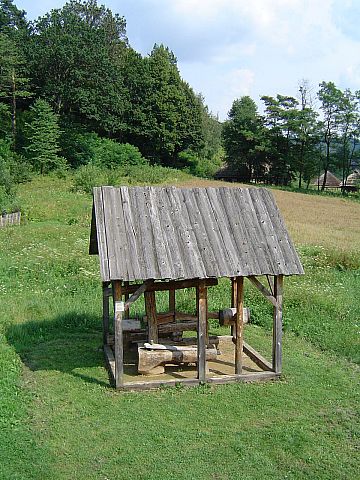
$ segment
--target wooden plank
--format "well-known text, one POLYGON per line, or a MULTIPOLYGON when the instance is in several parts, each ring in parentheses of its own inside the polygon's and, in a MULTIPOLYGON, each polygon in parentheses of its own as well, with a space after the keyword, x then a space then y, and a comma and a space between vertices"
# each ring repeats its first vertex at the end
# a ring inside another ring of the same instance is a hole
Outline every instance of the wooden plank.
POLYGON ((107 239, 106 235, 105 222, 104 211, 102 187, 95 187, 93 190, 94 201, 94 205, 96 220, 96 228, 98 249, 99 253, 100 265, 100 269, 102 281, 105 282, 110 280, 108 258, 107 239))
POLYGON ((243 315, 244 293, 244 277, 237 277, 235 281, 236 281, 236 288, 237 292, 236 299, 236 304, 235 327, 235 341, 236 339, 235 348, 235 374, 241 374, 243 362, 242 363, 243 341, 243 315))
POLYGON ((273 371, 272 364, 266 360, 263 356, 252 347, 244 341, 243 344, 243 350, 246 355, 255 363, 261 368, 264 370, 269 371, 273 371))
POLYGON ((146 291, 145 294, 145 307, 148 323, 148 340, 151 344, 151 342, 158 343, 158 326, 157 321, 156 302, 155 291, 150 292, 146 291))
POLYGON ((206 382, 206 335, 207 313, 207 287, 203 284, 201 284, 197 287, 198 291, 198 318, 197 331, 198 363, 197 367, 198 371, 198 378, 200 382, 206 382))
POLYGON ((107 344, 107 341, 109 333, 109 317, 110 319, 109 310, 109 296, 104 291, 108 288, 106 283, 103 283, 102 287, 103 295, 103 345, 107 344))
POLYGON ((275 308, 274 306, 273 323, 273 358, 272 362, 273 370, 277 373, 281 373, 282 365, 282 308, 283 286, 283 277, 284 276, 280 275, 274 278, 274 291, 276 300, 277 300, 275 308))
POLYGON ((117 389, 123 385, 123 362, 124 364, 123 355, 123 330, 122 326, 123 314, 121 298, 122 296, 122 292, 121 290, 122 286, 120 281, 113 281, 113 294, 115 315, 114 318, 114 346, 115 368, 115 385, 117 389))
POLYGON ((148 210, 149 217, 153 240, 153 247, 155 251, 154 259, 156 259, 158 271, 160 272, 160 278, 174 278, 175 274, 172 262, 172 252, 169 248, 167 242, 167 230, 164 224, 164 231, 160 219, 157 204, 157 198, 160 193, 161 189, 152 187, 149 187, 145 200, 146 200, 145 204, 148 210))
POLYGON ((183 198, 183 204, 186 210, 188 222, 192 227, 196 240, 196 245, 199 252, 206 271, 206 276, 213 276, 218 277, 222 276, 217 266, 218 264, 218 260, 213 251, 213 246, 206 229, 203 211, 201 211, 197 203, 197 197, 200 196, 195 194, 196 189, 189 189, 185 190, 182 190, 183 198))
POLYGON ((222 384, 238 382, 254 382, 259 381, 274 380, 280 378, 280 374, 273 372, 265 371, 267 372, 260 372, 248 373, 236 375, 223 375, 220 377, 211 377, 207 379, 207 382, 213 384, 222 384))
POLYGON ((276 307, 277 306, 277 302, 275 297, 270 293, 268 289, 265 288, 257 278, 253 276, 248 276, 250 277, 247 277, 251 282, 263 295, 271 303, 276 307))
POLYGON ((173 187, 167 187, 166 190, 168 197, 170 207, 172 222, 174 226, 174 231, 177 236, 177 242, 183 264, 183 270, 185 278, 206 278, 206 269, 197 245, 196 238, 192 227, 189 222, 189 218, 186 207, 185 208, 183 194, 180 189, 177 189, 173 187))
POLYGON ((138 216, 137 211, 134 207, 132 199, 129 194, 129 187, 120 187, 122 204, 125 222, 125 231, 129 250, 131 253, 131 260, 134 279, 142 279, 144 271, 143 263, 141 263, 142 255, 141 246, 139 243, 139 237, 138 216))
POLYGON ((193 386, 199 385, 199 379, 183 379, 181 380, 177 379, 175 380, 157 380, 153 381, 131 382, 125 382, 122 388, 125 390, 135 391, 138 390, 147 390, 159 388, 172 386, 174 387, 178 385, 193 386))
MULTIPOLYGON (((192 288, 198 286, 202 282, 204 282, 206 286, 215 286, 218 284, 218 280, 215 278, 209 278, 202 280, 198 279, 180 280, 175 280, 167 282, 156 282, 150 283, 147 287, 147 291, 166 291, 170 289, 175 289, 175 290, 187 288, 192 288)), ((135 293, 142 284, 133 284, 126 287, 123 286, 122 290, 123 294, 127 293, 131 294, 135 293)))

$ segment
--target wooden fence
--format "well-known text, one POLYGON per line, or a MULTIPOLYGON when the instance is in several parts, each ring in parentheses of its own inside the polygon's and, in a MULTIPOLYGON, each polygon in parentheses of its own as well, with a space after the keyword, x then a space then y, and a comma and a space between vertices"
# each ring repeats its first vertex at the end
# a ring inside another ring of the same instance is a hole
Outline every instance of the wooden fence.
POLYGON ((13 212, 15 213, 8 214, 4 214, 0 216, 0 228, 3 227, 5 227, 9 225, 20 225, 21 216, 21 212, 13 212))

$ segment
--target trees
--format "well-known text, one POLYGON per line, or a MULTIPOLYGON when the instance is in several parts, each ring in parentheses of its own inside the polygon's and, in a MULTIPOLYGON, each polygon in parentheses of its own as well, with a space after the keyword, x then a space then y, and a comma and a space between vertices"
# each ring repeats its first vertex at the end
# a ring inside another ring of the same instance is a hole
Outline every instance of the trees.
POLYGON ((27 123, 28 131, 28 144, 26 150, 34 170, 42 174, 65 166, 65 160, 58 155, 60 149, 59 144, 59 140, 61 133, 58 123, 59 115, 54 112, 49 103, 41 99, 37 99, 34 104, 30 108, 32 115, 32 121, 27 123))
POLYGON ((155 45, 149 57, 145 59, 148 77, 148 88, 144 102, 143 107, 149 116, 147 127, 144 133, 142 146, 138 145, 143 154, 155 162, 159 162, 169 166, 177 166, 179 152, 190 148, 199 149, 203 139, 201 127, 201 105, 190 86, 181 79, 174 54, 166 47, 162 45, 155 45))
POLYGON ((323 183, 321 187, 322 192, 325 188, 327 178, 327 174, 330 168, 334 163, 334 152, 336 145, 336 137, 340 118, 339 115, 341 107, 342 97, 342 92, 337 88, 333 82, 321 82, 319 86, 320 88, 317 95, 321 103, 320 108, 323 113, 323 119, 320 123, 320 125, 322 136, 322 141, 325 146, 325 154, 323 162, 324 172, 323 183))
POLYGON ((4 33, 0 33, 0 98, 9 108, 11 112, 12 146, 13 145, 14 150, 16 146, 17 122, 17 108, 19 100, 31 97, 29 89, 29 79, 26 75, 25 70, 25 61, 21 53, 14 40, 4 33))
POLYGON ((255 102, 248 96, 244 96, 234 101, 228 115, 228 120, 224 123, 223 130, 223 136, 224 146, 228 163, 238 169, 240 177, 245 181, 251 181, 254 177, 258 179, 262 172, 264 157, 263 153, 265 149, 265 132, 261 117, 259 116, 255 102))
POLYGON ((120 137, 123 129, 122 119, 125 98, 122 71, 123 53, 128 45, 125 29, 125 19, 102 6, 98 6, 95 0, 80 1, 72 0, 61 9, 53 10, 33 23, 31 31, 31 37, 27 50, 27 55, 34 84, 43 97, 52 105, 57 113, 71 117, 75 117, 88 127, 103 135, 120 137))

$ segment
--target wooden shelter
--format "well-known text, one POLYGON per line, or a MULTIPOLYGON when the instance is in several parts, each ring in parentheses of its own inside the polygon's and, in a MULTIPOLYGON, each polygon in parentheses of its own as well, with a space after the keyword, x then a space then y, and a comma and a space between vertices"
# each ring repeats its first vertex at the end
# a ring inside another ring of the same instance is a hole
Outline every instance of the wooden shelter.
POLYGON ((284 276, 304 274, 303 269, 271 193, 263 188, 203 188, 181 189, 173 187, 99 187, 94 189, 94 195, 90 242, 90 254, 99 254, 101 275, 103 284, 103 311, 104 351, 111 378, 117 388, 151 388, 161 385, 216 383, 273 379, 280 376, 282 361, 282 298, 284 276), (268 361, 244 341, 243 326, 248 310, 244 308, 244 278, 248 279, 266 298, 273 305, 273 333, 272 362, 268 361), (232 294, 220 312, 209 312, 207 298, 208 288, 216 285, 220 277, 231 278, 232 294), (196 288, 196 315, 177 312, 175 291, 185 288, 196 288), (231 336, 211 337, 208 333, 208 319, 217 318, 222 324, 231 326, 231 336), (143 319, 129 319, 129 308, 143 294, 146 314, 143 319), (157 311, 156 294, 160 291, 168 291, 169 311, 161 313, 157 311), (137 347, 135 363, 127 360, 127 351, 131 345, 137 347), (196 338, 181 338, 184 331, 196 331, 196 338), (110 315, 109 296, 113 298, 114 316, 110 315), (228 352, 231 346, 231 355, 221 360, 222 351, 228 352))

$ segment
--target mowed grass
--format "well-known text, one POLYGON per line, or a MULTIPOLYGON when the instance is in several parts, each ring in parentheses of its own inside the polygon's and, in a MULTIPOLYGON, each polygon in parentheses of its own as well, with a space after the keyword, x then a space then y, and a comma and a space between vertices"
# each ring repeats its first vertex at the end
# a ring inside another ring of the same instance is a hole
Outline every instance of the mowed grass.
MULTIPOLYGON (((279 383, 228 385, 216 387, 177 388, 141 393, 121 393, 109 388, 101 350, 101 294, 98 259, 87 255, 91 205, 90 196, 71 193, 69 180, 44 178, 22 186, 19 194, 29 221, 19 228, 0 229, 0 479, 9 479, 263 479, 274 478, 344 479, 357 478, 359 466, 358 442, 359 424, 358 384, 360 297, 359 241, 360 205, 350 201, 275 191, 275 195, 304 262, 306 276, 286 279, 284 317, 284 377, 279 383), (316 215, 318 201, 321 215, 316 215)), ((271 309, 251 286, 246 285, 246 303, 251 307, 253 323, 246 328, 246 340, 269 357, 271 341, 271 309)), ((210 293, 210 309, 217 309, 229 303, 230 283, 222 281, 210 293)), ((195 303, 194 291, 180 293, 178 299, 181 309, 193 311, 195 303)), ((160 294, 159 303, 164 306, 165 299, 160 294)), ((136 308, 141 312, 144 306, 139 302, 136 308)), ((213 323, 213 333, 221 330, 213 323)))

